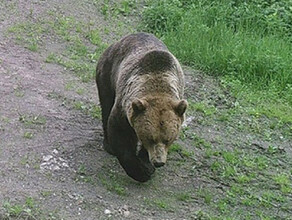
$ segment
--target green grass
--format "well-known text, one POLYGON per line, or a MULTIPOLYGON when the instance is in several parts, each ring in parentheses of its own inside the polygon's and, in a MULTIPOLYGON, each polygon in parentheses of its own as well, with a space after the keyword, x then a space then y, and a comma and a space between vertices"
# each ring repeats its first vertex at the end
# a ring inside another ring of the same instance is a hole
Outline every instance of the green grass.
POLYGON ((216 108, 213 106, 206 105, 204 102, 199 102, 195 103, 191 101, 187 102, 189 103, 188 111, 195 111, 200 112, 204 114, 204 116, 210 116, 216 113, 216 108))
POLYGON ((13 36, 17 43, 22 44, 28 49, 34 52, 37 52, 39 47, 42 43, 42 39, 41 38, 46 32, 46 28, 44 23, 40 22, 33 23, 27 22, 29 23, 20 23, 15 25, 8 28, 8 35, 13 36))
POLYGON ((144 198, 144 203, 150 207, 155 208, 159 210, 170 211, 170 210, 174 210, 174 207, 172 207, 168 198, 154 197, 156 198, 144 198))
POLYGON ((48 197, 52 195, 54 193, 51 191, 44 191, 46 190, 40 192, 41 196, 46 197, 48 197))
MULTIPOLYGON (((85 102, 78 100, 74 100, 68 99, 62 95, 58 94, 59 93, 51 92, 53 93, 49 93, 48 96, 49 98, 54 99, 61 100, 63 104, 67 107, 71 109, 74 109, 80 111, 85 114, 89 115, 93 118, 97 119, 101 119, 101 107, 92 102, 85 102)), ((65 86, 65 88, 68 88, 68 86, 65 86)), ((71 85, 69 84, 70 85, 69 88, 71 88, 71 85)), ((83 90, 80 91, 83 92, 83 90)))
POLYGON ((153 201, 155 205, 159 208, 164 209, 169 209, 170 208, 168 203, 165 201, 161 199, 157 199, 153 201))
MULTIPOLYGON (((258 90, 246 85, 239 80, 229 76, 225 76, 221 78, 222 86, 229 89, 231 93, 235 96, 242 106, 241 110, 246 112, 251 115, 258 117, 265 116, 271 118, 277 118, 280 123, 292 123, 292 103, 287 102, 283 96, 277 90, 274 86, 267 90, 258 90)), ((289 93, 285 94, 288 95, 289 93)))
POLYGON ((21 203, 17 203, 7 200, 2 203, 2 205, 4 212, 1 213, 1 217, 3 217, 3 219, 40 219, 44 220, 46 219, 51 220, 60 218, 56 212, 56 211, 41 210, 38 206, 38 205, 35 199, 31 197, 26 197, 24 201, 21 203))
MULTIPOLYGON (((277 119, 270 119, 260 114, 251 114, 245 102, 239 102, 228 96, 222 95, 226 90, 224 86, 220 89, 216 88, 216 95, 211 95, 206 104, 202 105, 199 111, 194 107, 194 103, 203 103, 201 102, 194 102, 190 98, 191 108, 188 115, 195 118, 197 122, 200 117, 205 116, 203 112, 210 106, 218 106, 217 102, 221 103, 223 98, 225 104, 218 108, 212 117, 203 117, 203 123, 199 123, 200 130, 194 125, 190 125, 188 129, 184 131, 182 143, 172 146, 171 151, 177 153, 185 148, 189 149, 194 148, 195 155, 184 161, 184 168, 187 168, 191 176, 198 176, 204 183, 199 189, 194 191, 195 197, 199 201, 204 210, 208 210, 208 212, 195 213, 197 217, 201 215, 208 219, 263 219, 268 217, 271 219, 287 219, 290 214, 292 201, 289 195, 291 195, 291 154, 286 152, 283 148, 285 140, 291 140, 291 131, 290 125, 277 119), (226 113, 228 120, 219 120, 217 119, 226 113), (218 131, 220 136, 208 135, 214 132, 215 135, 218 131), (250 145, 254 142, 260 141, 258 145, 250 145), (261 141, 267 142, 266 146, 261 141), (278 212, 276 207, 281 207, 278 212), (215 184, 220 187, 214 187, 215 184), (210 130, 205 133, 206 129, 210 130), (220 101, 217 97, 221 97, 220 101)), ((204 97, 209 97, 209 90, 204 93, 204 97)), ((192 199, 183 202, 192 202, 192 199)))
POLYGON ((274 180, 276 184, 280 186, 281 193, 282 192, 287 194, 292 192, 292 183, 290 179, 290 175, 285 173, 280 173, 282 174, 278 174, 274 176, 274 180))
POLYGON ((89 175, 86 167, 84 164, 81 164, 78 168, 77 172, 76 173, 75 181, 77 182, 79 181, 87 183, 90 183, 94 185, 95 183, 95 182, 92 175, 89 175))
MULTIPOLYGON (((291 72, 292 66, 292 45, 291 41, 292 25, 291 21, 292 17, 291 7, 292 3, 288 1, 279 2, 275 1, 225 1, 215 2, 210 0, 188 1, 179 0, 175 1, 166 0, 160 1, 148 0, 146 8, 143 12, 141 29, 154 33, 162 39, 178 59, 185 64, 191 65, 204 71, 224 78, 235 92, 245 94, 241 96, 244 100, 256 99, 255 108, 256 113, 270 117, 276 117, 286 122, 292 122, 292 76, 291 72), (234 84, 237 79, 241 86, 234 84)), ((205 106, 197 104, 193 107, 204 113, 205 106)))
POLYGON ((46 118, 44 116, 38 115, 20 115, 19 117, 19 121, 25 125, 27 126, 36 125, 45 125, 46 123, 46 118))
POLYGON ((191 200, 191 193, 187 192, 180 192, 182 193, 178 193, 176 196, 179 201, 188 202, 191 200))
POLYGON ((102 184, 107 190, 112 192, 120 196, 126 196, 128 195, 127 188, 126 190, 124 179, 120 176, 115 173, 111 172, 108 173, 110 174, 104 175, 106 174, 101 174, 99 175, 99 179, 102 184))
POLYGON ((30 212, 22 207, 23 206, 17 205, 12 205, 8 202, 4 202, 3 207, 4 207, 6 211, 6 215, 9 216, 13 217, 14 216, 18 216, 23 212, 30 212))
POLYGON ((57 55, 53 53, 50 53, 46 59, 47 64, 48 63, 55 63, 60 65, 71 71, 75 74, 80 78, 82 82, 88 82, 93 80, 95 72, 94 73, 94 68, 93 66, 83 62, 80 60, 73 59, 69 59, 65 56, 57 55))
POLYGON ((94 0, 95 1, 99 9, 106 19, 114 17, 115 18, 119 16, 127 16, 135 12, 137 6, 136 4, 136 0, 122 0, 118 2, 116 2, 108 0, 98 1, 99 0, 94 0), (101 6, 100 4, 101 2, 101 6))
POLYGON ((24 138, 28 139, 32 139, 33 137, 33 133, 31 132, 25 132, 23 135, 24 138))
POLYGON ((93 29, 95 30, 90 30, 87 35, 86 37, 90 40, 91 43, 97 46, 101 45, 102 44, 102 40, 100 35, 100 31, 97 29, 93 29))
POLYGON ((16 97, 20 97, 20 98, 24 96, 25 95, 24 90, 23 92, 20 88, 16 88, 15 90, 14 88, 14 93, 16 97))
POLYGON ((203 148, 207 149, 212 148, 212 147, 211 143, 210 143, 203 138, 199 137, 197 134, 193 133, 191 138, 193 141, 193 145, 198 148, 203 148))
POLYGON ((175 153, 174 152, 179 154, 181 157, 186 158, 190 158, 193 154, 193 153, 185 149, 180 145, 177 143, 175 143, 171 145, 168 151, 169 154, 175 153))
POLYGON ((212 192, 210 190, 206 189, 200 189, 198 193, 198 196, 202 198, 205 204, 210 205, 210 203, 211 203, 213 199, 212 192))
MULTIPOLYGON (((207 176, 219 183, 223 183, 226 187, 222 192, 218 191, 214 188, 210 189, 204 188, 198 192, 198 196, 203 199, 205 205, 219 212, 222 219, 231 218, 247 217, 247 212, 238 210, 243 209, 248 209, 250 214, 255 213, 259 218, 264 212, 265 216, 269 216, 264 210, 280 206, 286 207, 292 204, 288 196, 291 191, 291 173, 284 172, 290 164, 280 168, 278 161, 287 159, 283 153, 270 148, 260 154, 255 151, 241 150, 226 151, 225 149, 219 150, 218 146, 213 151, 219 153, 209 155, 207 163, 211 172, 207 176)), ((275 214, 270 216, 273 219, 277 219, 280 215, 275 214)), ((202 148, 207 152, 211 148, 202 148)), ((211 215, 214 211, 209 213, 211 215)))
POLYGON ((101 110, 100 106, 94 105, 96 104, 88 103, 89 104, 84 103, 81 101, 76 101, 73 103, 73 107, 77 110, 83 111, 85 113, 90 115, 94 118, 99 119, 101 119, 101 110))
POLYGON ((20 218, 22 217, 27 219, 36 217, 34 216, 40 213, 39 212, 36 206, 34 199, 31 197, 27 197, 25 200, 24 204, 12 204, 8 201, 6 201, 3 203, 3 207, 5 211, 5 216, 8 218, 17 217, 15 218, 20 218))
MULTIPOLYGON (((63 41, 65 44, 65 49, 58 53, 50 52, 45 61, 48 63, 54 63, 63 66, 65 70, 72 72, 80 78, 82 82, 88 82, 93 80, 95 73, 95 69, 96 63, 100 56, 107 46, 107 44, 103 43, 99 29, 93 29, 91 22, 85 23, 78 21, 73 17, 60 15, 54 12, 49 12, 47 17, 34 23, 28 23, 30 22, 16 24, 8 28, 7 35, 14 38, 16 42, 23 45, 28 49, 35 52, 45 44, 44 37, 49 34, 50 38, 54 38, 57 41, 63 41)), ((19 92, 15 95, 21 95, 19 92)))

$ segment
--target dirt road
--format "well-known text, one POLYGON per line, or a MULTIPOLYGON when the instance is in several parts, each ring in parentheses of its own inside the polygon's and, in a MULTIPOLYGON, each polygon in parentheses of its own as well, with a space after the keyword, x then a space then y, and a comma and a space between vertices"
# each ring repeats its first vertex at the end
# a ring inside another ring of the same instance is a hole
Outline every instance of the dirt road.
POLYGON ((87 0, 41 0, 6 0, 0 2, 0 207, 0 219, 168 219, 227 219, 270 219, 291 219, 292 214, 291 125, 283 124, 275 119, 252 115, 245 111, 239 102, 215 79, 186 67, 184 68, 187 77, 186 96, 190 103, 186 125, 181 134, 180 139, 172 147, 167 165, 156 171, 155 177, 146 184, 136 183, 125 174, 114 157, 107 154, 102 148, 102 133, 96 86, 93 79, 95 66, 100 54, 108 44, 128 33, 134 32, 139 18, 135 16, 141 7, 142 2, 128 1, 114 2, 87 0))

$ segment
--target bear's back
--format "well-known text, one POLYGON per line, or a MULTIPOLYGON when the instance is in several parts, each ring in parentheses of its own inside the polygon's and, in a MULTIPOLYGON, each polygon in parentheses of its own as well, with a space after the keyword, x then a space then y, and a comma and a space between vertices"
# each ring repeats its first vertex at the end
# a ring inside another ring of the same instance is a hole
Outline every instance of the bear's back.
POLYGON ((127 56, 134 56, 147 53, 148 51, 157 50, 168 50, 165 44, 154 36, 154 35, 146 33, 135 33, 137 34, 132 34, 125 37, 115 44, 114 47, 113 53, 120 56, 124 58, 125 60, 127 56))
MULTIPOLYGON (((149 51, 156 50, 161 50, 166 51, 168 50, 165 44, 154 36, 154 35, 146 33, 138 33, 132 34, 126 36, 119 41, 111 45, 102 55, 98 62, 97 69, 101 72, 107 72, 113 74, 117 72, 122 62, 127 63, 134 63, 140 59, 144 55, 149 51)), ((127 65, 129 64, 124 64, 127 65)))

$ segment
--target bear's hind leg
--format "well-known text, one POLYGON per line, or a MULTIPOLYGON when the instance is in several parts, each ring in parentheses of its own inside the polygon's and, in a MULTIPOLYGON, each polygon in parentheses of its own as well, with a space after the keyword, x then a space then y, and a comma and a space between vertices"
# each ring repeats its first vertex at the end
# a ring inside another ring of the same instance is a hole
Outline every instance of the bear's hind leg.
POLYGON ((102 79, 97 80, 97 87, 98 89, 99 99, 101 107, 102 116, 102 120, 104 135, 103 144, 103 148, 109 153, 113 155, 115 155, 115 154, 110 147, 108 141, 108 121, 110 113, 114 104, 115 95, 114 93, 109 86, 106 86, 106 84, 102 78, 103 77, 102 75, 98 76, 102 79))

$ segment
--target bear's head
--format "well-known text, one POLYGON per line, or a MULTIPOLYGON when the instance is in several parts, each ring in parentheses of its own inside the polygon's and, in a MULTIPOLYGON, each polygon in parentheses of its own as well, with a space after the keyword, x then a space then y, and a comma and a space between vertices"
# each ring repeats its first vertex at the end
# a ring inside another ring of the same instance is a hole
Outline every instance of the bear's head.
POLYGON ((187 106, 187 100, 174 100, 170 98, 158 98, 152 97, 148 98, 137 99, 132 102, 128 116, 129 121, 131 125, 135 131, 138 138, 142 143, 142 147, 146 149, 148 153, 150 162, 156 167, 162 167, 166 162, 168 149, 169 147, 179 135, 180 129, 184 119, 184 114, 186 110, 187 106))

